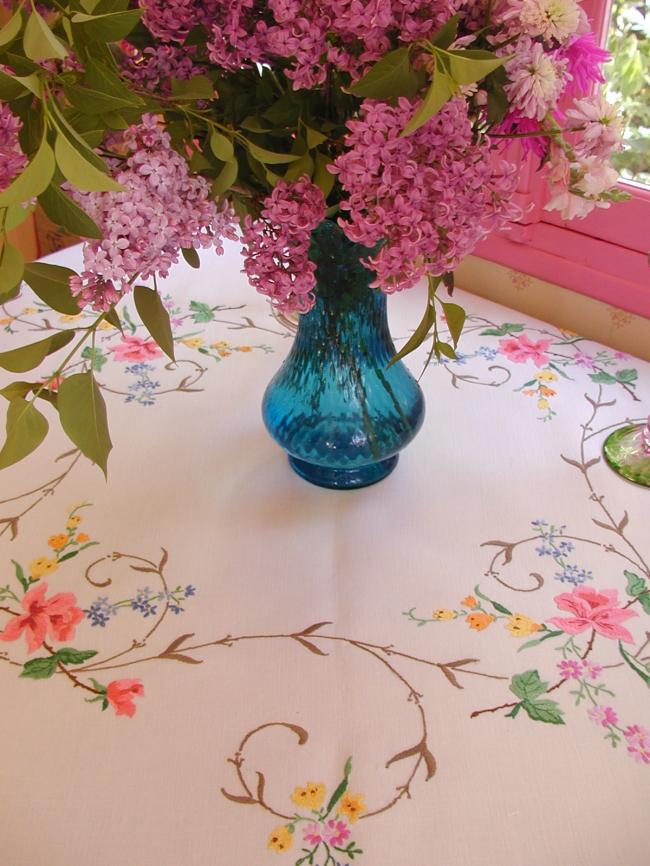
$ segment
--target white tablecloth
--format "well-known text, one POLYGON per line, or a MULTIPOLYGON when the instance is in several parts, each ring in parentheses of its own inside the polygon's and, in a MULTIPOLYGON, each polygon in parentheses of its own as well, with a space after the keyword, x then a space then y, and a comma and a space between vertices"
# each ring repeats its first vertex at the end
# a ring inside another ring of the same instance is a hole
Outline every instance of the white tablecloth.
MULTIPOLYGON (((108 327, 85 358, 104 389, 113 443, 107 484, 99 470, 75 452, 46 406, 53 432, 31 458, 0 474, 0 551, 4 568, 0 628, 22 615, 20 636, 0 643, 2 866, 263 866, 268 863, 476 866, 646 866, 650 861, 650 693, 648 688, 650 492, 617 478, 599 457, 605 433, 629 418, 642 418, 650 406, 650 366, 460 291, 456 298, 471 314, 457 361, 431 366, 421 379, 427 402, 425 426, 392 475, 378 486, 344 494, 312 487, 293 474, 259 419, 262 391, 290 347, 292 332, 244 282, 238 251, 231 244, 223 258, 204 254, 200 272, 179 264, 165 283, 179 362, 171 365, 148 340, 129 301, 125 337, 108 327), (28 613, 36 597, 53 627, 43 646, 27 654, 28 613), (44 673, 61 646, 97 654, 64 653, 51 677, 19 676, 28 660, 41 659, 44 673), (57 595, 68 630, 47 602, 57 595), (21 574, 38 578, 26 600, 21 574), (327 808, 342 780, 347 790, 327 808)), ((0 314, 3 351, 71 324, 25 291, 0 314)), ((424 297, 416 290, 389 301, 393 333, 399 346, 420 320, 424 297)), ((78 268, 81 250, 72 248, 50 259, 78 268)), ((425 349, 408 359, 419 373, 425 349)), ((50 358, 38 375, 55 369, 50 358)))

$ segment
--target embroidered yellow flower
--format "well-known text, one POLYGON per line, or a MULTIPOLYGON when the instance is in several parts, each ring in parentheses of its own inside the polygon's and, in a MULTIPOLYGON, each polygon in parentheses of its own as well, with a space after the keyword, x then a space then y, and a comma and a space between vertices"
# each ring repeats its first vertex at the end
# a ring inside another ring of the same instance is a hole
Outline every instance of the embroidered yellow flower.
POLYGON ((230 344, 226 341, 221 340, 210 344, 211 348, 219 350, 226 350, 230 348, 230 344))
POLYGON ((89 536, 86 533, 82 532, 77 535, 77 542, 81 544, 86 542, 89 540, 89 536))
POLYGON ((292 846, 293 840, 293 836, 292 835, 286 826, 278 826, 270 835, 268 841, 268 848, 277 852, 282 852, 287 850, 292 846))
POLYGON ((476 598, 472 595, 468 595, 463 599, 461 601, 461 605, 470 608, 474 608, 478 606, 478 602, 476 598))
POLYGON ((527 616, 522 614, 517 613, 510 617, 508 622, 505 627, 514 637, 522 637, 530 635, 540 630, 542 626, 527 616))
POLYGON ((466 621, 471 629, 481 631, 487 628, 496 619, 493 615, 482 612, 476 612, 470 614, 466 617, 466 621))
POLYGON ((68 520, 66 524, 66 528, 70 530, 76 529, 82 521, 82 517, 79 515, 72 515, 68 520))
POLYGON ((82 318, 82 313, 76 314, 64 314, 59 317, 60 322, 65 323, 70 323, 75 322, 82 318))
POLYGON ((108 321, 104 319, 98 324, 98 329, 103 330, 114 330, 115 326, 108 321))
POLYGON ((450 609, 446 609, 445 608, 434 610, 432 615, 434 619, 439 620, 449 620, 453 619, 457 616, 454 611, 450 609))
POLYGON ((548 409, 550 404, 549 404, 548 400, 544 399, 540 399, 537 403, 537 407, 540 409, 548 409))
POLYGON ((200 337, 192 337, 180 340, 184 345, 191 349, 197 349, 203 346, 204 342, 204 339, 200 337))
POLYGON ((538 381, 556 381, 558 377, 554 371, 550 370, 541 370, 534 374, 534 378, 538 381))
POLYGON ((364 801, 364 795, 360 794, 350 794, 348 793, 343 795, 338 810, 338 814, 346 817, 350 823, 354 823, 363 812, 368 811, 364 801))
POLYGON ((61 533, 59 534, 53 535, 48 538, 48 545, 55 550, 59 550, 63 548, 68 542, 68 535, 61 533))
POLYGON ((54 571, 58 566, 56 560, 46 557, 38 557, 28 564, 31 577, 36 580, 54 571))
POLYGON ((14 319, 14 317, 8 316, 6 317, 0 318, 0 325, 7 325, 11 323, 14 319))
POLYGON ((27 315, 32 315, 37 313, 39 311, 34 307, 26 307, 22 310, 22 314, 27 315))
POLYGON ((296 787, 291 796, 291 800, 296 806, 306 808, 312 810, 318 809, 322 804, 324 800, 326 791, 325 785, 321 783, 308 782, 304 787, 296 787))

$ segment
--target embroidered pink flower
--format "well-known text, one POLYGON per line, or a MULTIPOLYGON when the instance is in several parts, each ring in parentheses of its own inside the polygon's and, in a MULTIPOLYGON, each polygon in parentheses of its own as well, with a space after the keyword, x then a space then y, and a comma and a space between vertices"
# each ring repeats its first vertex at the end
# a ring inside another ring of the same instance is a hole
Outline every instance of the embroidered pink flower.
POLYGON ((137 710, 133 699, 136 696, 144 696, 144 687, 139 679, 124 679, 122 680, 113 681, 107 686, 106 693, 106 697, 115 710, 116 715, 125 715, 132 718, 137 710))
POLYGON ((120 342, 108 350, 114 353, 114 360, 119 361, 144 361, 153 359, 162 356, 162 352, 154 341, 149 339, 144 339, 137 336, 125 335, 120 342))
POLYGON ((319 844, 323 841, 322 828, 320 824, 316 823, 311 823, 306 825, 303 831, 303 838, 308 844, 313 845, 319 844))
POLYGON ((583 674, 583 668, 581 662, 574 660, 566 660, 559 662, 557 666, 563 680, 572 679, 581 679, 583 674))
POLYGON ((620 624, 638 613, 634 611, 618 607, 618 593, 615 589, 598 591, 587 587, 579 587, 568 593, 562 593, 554 598, 559 609, 574 614, 567 618, 555 617, 548 621, 569 634, 578 634, 590 628, 605 637, 633 643, 632 634, 620 624))
POLYGON ((519 363, 524 363, 530 359, 537 367, 541 367, 549 362, 549 358, 546 352, 551 344, 551 340, 541 340, 534 342, 525 334, 522 334, 517 337, 513 337, 499 340, 500 351, 507 356, 509 360, 519 363))
POLYGON ((599 664, 589 662, 586 660, 582 662, 583 670, 583 677, 593 680, 597 680, 601 674, 603 670, 603 666, 599 664))
POLYGON ((606 706, 596 706, 588 709, 588 716, 593 722, 607 728, 611 725, 616 725, 618 722, 618 716, 616 712, 612 707, 606 706))
POLYGON ((328 844, 341 846, 350 836, 350 831, 347 825, 344 821, 333 819, 329 819, 325 825, 324 836, 325 840, 328 844))
POLYGON ((648 764, 650 763, 650 732, 642 726, 634 725, 625 729, 624 734, 627 744, 627 750, 631 757, 638 762, 648 764))
POLYGON ((83 611, 76 606, 76 596, 72 593, 57 593, 49 599, 45 598, 48 583, 41 583, 37 588, 27 591, 22 600, 22 606, 26 613, 13 617, 0 634, 0 640, 15 641, 25 632, 29 654, 42 646, 47 634, 53 639, 63 641, 74 637, 75 627, 83 618, 83 611))

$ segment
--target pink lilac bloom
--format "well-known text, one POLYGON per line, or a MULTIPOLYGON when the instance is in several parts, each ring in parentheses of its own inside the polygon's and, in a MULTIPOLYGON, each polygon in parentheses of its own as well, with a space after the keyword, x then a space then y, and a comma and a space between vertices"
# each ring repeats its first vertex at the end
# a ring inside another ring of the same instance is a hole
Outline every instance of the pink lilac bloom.
POLYGON ((597 680, 602 673, 603 669, 603 666, 599 664, 591 662, 587 660, 583 660, 582 664, 583 668, 583 674, 585 678, 593 680, 597 680))
POLYGON ((633 643, 633 636, 621 623, 638 615, 635 611, 618 607, 618 593, 616 589, 598 591, 590 587, 579 587, 568 593, 562 593, 554 598, 558 609, 572 613, 571 617, 566 618, 556 617, 548 620, 567 634, 578 634, 588 629, 593 629, 599 634, 607 638, 633 643))
POLYGON ((589 718, 595 723, 607 728, 611 725, 618 725, 618 716, 615 710, 609 706, 596 706, 591 708, 587 711, 589 718))
POLYGON ((486 234, 520 215, 521 211, 510 202, 516 186, 517 169, 508 162, 487 159, 492 147, 487 141, 475 143, 465 101, 456 99, 448 103, 432 118, 412 134, 402 137, 402 131, 420 103, 401 97, 394 106, 374 100, 363 101, 360 119, 349 120, 345 139, 346 151, 330 166, 347 194, 340 208, 348 215, 338 221, 349 240, 371 248, 384 241, 379 252, 367 260, 367 266, 376 272, 377 279, 372 285, 388 292, 409 288, 426 276, 435 276, 454 268, 486 234))
POLYGON ((325 826, 324 835, 325 840, 328 844, 340 846, 351 836, 350 831, 345 822, 340 820, 332 819, 327 821, 325 826))
POLYGON ((73 279, 70 286, 83 303, 92 303, 96 310, 107 309, 115 300, 115 294, 130 291, 133 279, 137 275, 145 279, 155 274, 166 277, 172 264, 177 261, 180 248, 214 247, 218 254, 223 253, 222 236, 235 240, 234 214, 226 204, 219 206, 209 199, 209 184, 202 177, 191 177, 185 159, 172 148, 169 134, 160 128, 154 115, 144 115, 140 125, 130 127, 120 135, 118 142, 129 154, 124 160, 108 159, 114 178, 124 189, 118 192, 84 192, 69 188, 70 194, 102 230, 103 239, 86 242, 83 249, 84 269, 81 279, 73 279))
POLYGON ((21 120, 12 113, 8 104, 2 103, 0 107, 0 191, 6 189, 12 181, 23 169, 27 163, 27 159, 20 149, 18 137, 22 124, 21 120))
POLYGON ((603 84, 605 80, 601 66, 610 60, 611 56, 609 52, 599 46, 595 34, 589 31, 578 35, 560 49, 559 56, 567 61, 567 70, 571 77, 566 88, 566 93, 570 95, 578 95, 588 93, 594 83, 603 84))
POLYGON ((630 756, 637 762, 646 764, 650 764, 650 732, 642 726, 636 725, 632 725, 625 729, 624 734, 627 744, 627 750, 630 756))
POLYGON ((150 360, 162 356, 162 352, 154 341, 149 339, 144 339, 134 335, 124 335, 121 342, 109 348, 109 351, 113 353, 114 360, 121 361, 137 362, 150 360))
POLYGON ((319 845, 323 840, 322 828, 320 824, 316 823, 308 823, 303 830, 303 838, 309 845, 319 845))
POLYGON ((251 283, 259 292, 268 296, 275 307, 284 312, 295 310, 301 312, 306 312, 313 306, 316 265, 308 258, 311 233, 325 217, 325 201, 322 191, 305 176, 294 182, 279 181, 266 199, 259 219, 246 218, 243 229, 243 241, 244 269, 251 283))
POLYGON ((530 359, 538 368, 543 366, 549 362, 549 357, 547 353, 552 341, 550 340, 544 340, 532 341, 525 333, 518 336, 499 340, 499 351, 505 355, 510 360, 517 363, 524 363, 530 359))
POLYGON ((574 660, 564 660, 559 662, 557 666, 561 677, 565 680, 570 679, 581 679, 583 675, 583 670, 581 662, 574 660))
POLYGON ((178 45, 168 44, 160 44, 153 47, 147 47, 141 50, 123 41, 122 46, 121 69, 126 78, 144 89, 153 90, 159 87, 164 94, 169 94, 171 90, 171 78, 186 81, 203 70, 195 65, 191 53, 191 48, 182 48, 178 45))
POLYGON ((144 9, 143 22, 153 35, 167 41, 183 42, 192 28, 196 25, 201 24, 209 25, 219 6, 226 5, 216 0, 139 0, 139 7, 144 9))

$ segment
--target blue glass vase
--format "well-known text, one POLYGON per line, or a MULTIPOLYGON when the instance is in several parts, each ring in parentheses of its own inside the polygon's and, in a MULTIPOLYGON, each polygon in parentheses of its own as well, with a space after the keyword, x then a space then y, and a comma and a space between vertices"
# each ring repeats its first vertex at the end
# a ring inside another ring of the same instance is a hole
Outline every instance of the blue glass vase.
POLYGON ((375 274, 361 263, 373 251, 349 241, 336 223, 326 219, 313 233, 309 256, 316 264, 316 303, 308 313, 301 315, 293 348, 264 393, 262 411, 265 424, 272 437, 288 453, 291 466, 304 479, 319 486, 337 489, 351 489, 372 485, 387 476, 397 465, 398 453, 416 436, 424 418, 424 399, 419 385, 401 361, 388 366, 396 351, 389 332, 385 294, 369 286, 375 274))

